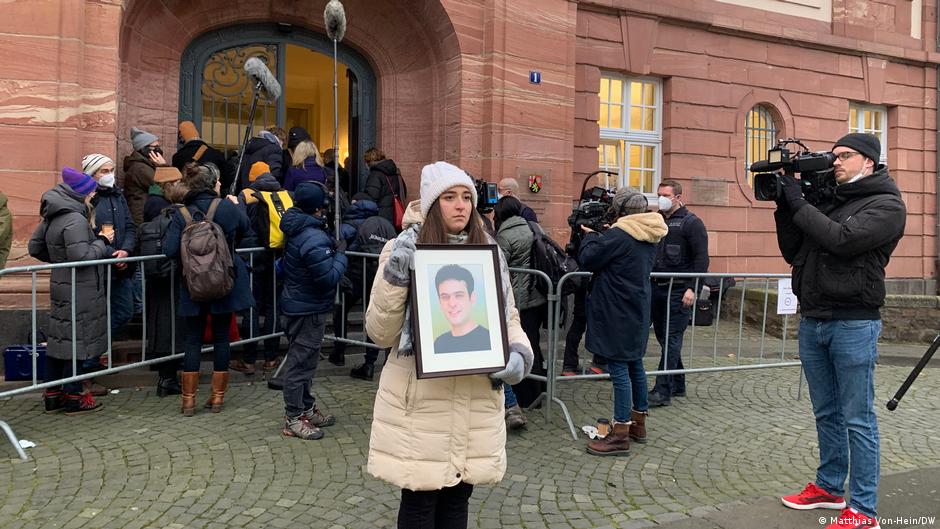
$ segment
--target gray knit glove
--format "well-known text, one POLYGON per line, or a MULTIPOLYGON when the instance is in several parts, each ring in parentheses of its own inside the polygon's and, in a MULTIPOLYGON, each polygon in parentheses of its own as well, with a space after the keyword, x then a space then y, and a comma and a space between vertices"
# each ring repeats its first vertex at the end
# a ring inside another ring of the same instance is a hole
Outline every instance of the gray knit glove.
POLYGON ((397 241, 391 252, 383 272, 383 276, 386 281, 394 286, 403 287, 409 286, 410 282, 410 273, 414 266, 414 252, 417 250, 415 244, 409 240, 402 239, 397 241))
POLYGON ((509 361, 504 369, 495 373, 490 374, 491 379, 500 380, 506 384, 513 385, 520 383, 525 376, 525 364, 522 354, 514 351, 510 355, 509 361))

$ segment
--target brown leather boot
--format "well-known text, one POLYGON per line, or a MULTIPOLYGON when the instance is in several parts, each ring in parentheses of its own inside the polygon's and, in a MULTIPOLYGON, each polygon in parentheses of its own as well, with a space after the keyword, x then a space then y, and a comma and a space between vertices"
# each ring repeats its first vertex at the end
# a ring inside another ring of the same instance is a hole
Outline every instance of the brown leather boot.
POLYGON ((205 402, 205 407, 214 413, 218 413, 222 411, 224 397, 227 387, 229 379, 229 371, 213 371, 212 378, 212 392, 210 398, 205 402))
POLYGON ((645 422, 649 412, 640 412, 635 410, 631 410, 631 424, 629 430, 629 438, 634 441, 641 444, 647 443, 647 432, 645 422))
POLYGON ((587 447, 587 452, 594 455, 607 456, 617 456, 628 455, 630 450, 629 431, 630 423, 618 423, 613 424, 611 432, 604 439, 596 439, 590 442, 587 447))
POLYGON ((195 408, 195 399, 198 388, 199 372, 187 372, 183 371, 181 378, 181 413, 185 416, 193 416, 195 408))

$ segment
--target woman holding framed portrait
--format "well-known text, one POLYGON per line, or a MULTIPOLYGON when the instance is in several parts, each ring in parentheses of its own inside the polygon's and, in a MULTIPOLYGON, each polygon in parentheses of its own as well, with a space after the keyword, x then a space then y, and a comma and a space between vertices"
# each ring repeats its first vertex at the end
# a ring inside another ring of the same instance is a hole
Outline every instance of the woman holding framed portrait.
POLYGON ((531 370, 533 357, 528 340, 520 325, 505 259, 495 248, 495 241, 485 232, 476 206, 477 196, 472 179, 463 170, 443 161, 422 168, 420 200, 412 202, 405 211, 402 233, 383 248, 366 315, 366 332, 378 346, 392 348, 381 376, 375 402, 367 469, 371 474, 403 489, 397 527, 413 529, 467 528, 468 501, 474 485, 497 483, 503 478, 506 466, 503 382, 516 385, 531 370), (508 360, 502 358, 497 372, 454 375, 440 373, 420 377, 417 355, 437 356, 448 362, 465 354, 470 357, 490 355, 493 345, 482 351, 463 351, 483 347, 479 329, 490 331, 489 344, 505 344, 508 360), (415 270, 417 245, 436 245, 444 250, 463 245, 494 245, 488 252, 496 252, 495 281, 488 280, 483 265, 458 267, 420 264, 415 270), (425 311, 439 311, 447 320, 446 343, 458 336, 469 336, 476 345, 458 348, 460 352, 437 351, 442 342, 432 340, 419 343, 422 328, 433 337, 430 322, 411 321, 422 312, 411 304, 433 297, 436 302, 424 301, 425 311), (505 338, 490 324, 482 325, 469 315, 481 295, 498 313, 495 322, 505 330, 505 338))

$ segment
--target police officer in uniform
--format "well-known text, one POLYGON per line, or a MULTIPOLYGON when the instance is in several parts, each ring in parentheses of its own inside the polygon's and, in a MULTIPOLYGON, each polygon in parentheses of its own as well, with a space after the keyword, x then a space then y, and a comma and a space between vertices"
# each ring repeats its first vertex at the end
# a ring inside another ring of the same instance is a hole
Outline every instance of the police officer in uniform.
MULTIPOLYGON (((707 273, 709 264, 707 232, 703 222, 685 207, 681 200, 682 192, 681 184, 674 180, 663 180, 658 188, 661 206, 660 213, 665 217, 668 230, 666 237, 659 243, 652 272, 677 273, 707 273), (664 207, 668 199, 669 205, 668 209, 664 207)), ((662 350, 658 370, 684 369, 681 356, 683 337, 696 297, 696 279, 685 279, 653 278, 651 313, 655 334, 662 350)), ((686 393, 685 375, 659 375, 649 397, 649 406, 654 407, 670 405, 672 396, 684 397, 686 393)))

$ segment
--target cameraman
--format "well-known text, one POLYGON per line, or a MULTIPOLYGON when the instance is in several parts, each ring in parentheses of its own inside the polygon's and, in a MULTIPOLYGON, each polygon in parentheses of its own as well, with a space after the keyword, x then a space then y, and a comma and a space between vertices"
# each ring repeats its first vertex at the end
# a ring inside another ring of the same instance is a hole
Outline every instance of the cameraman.
POLYGON ((832 200, 814 207, 803 198, 799 182, 792 176, 781 176, 775 216, 779 248, 785 260, 792 265, 792 287, 800 302, 799 353, 809 388, 817 429, 820 459, 815 482, 809 483, 802 492, 781 498, 785 506, 800 510, 820 508, 844 509, 838 521, 827 528, 877 528, 876 508, 879 473, 879 439, 874 404, 873 378, 877 354, 876 343, 882 327, 879 310, 885 295, 885 266, 903 233, 907 213, 898 189, 885 166, 877 163, 881 150, 877 136, 853 132, 839 139, 833 147, 836 187, 832 200), (844 484, 850 468, 850 507, 845 509, 844 484))

